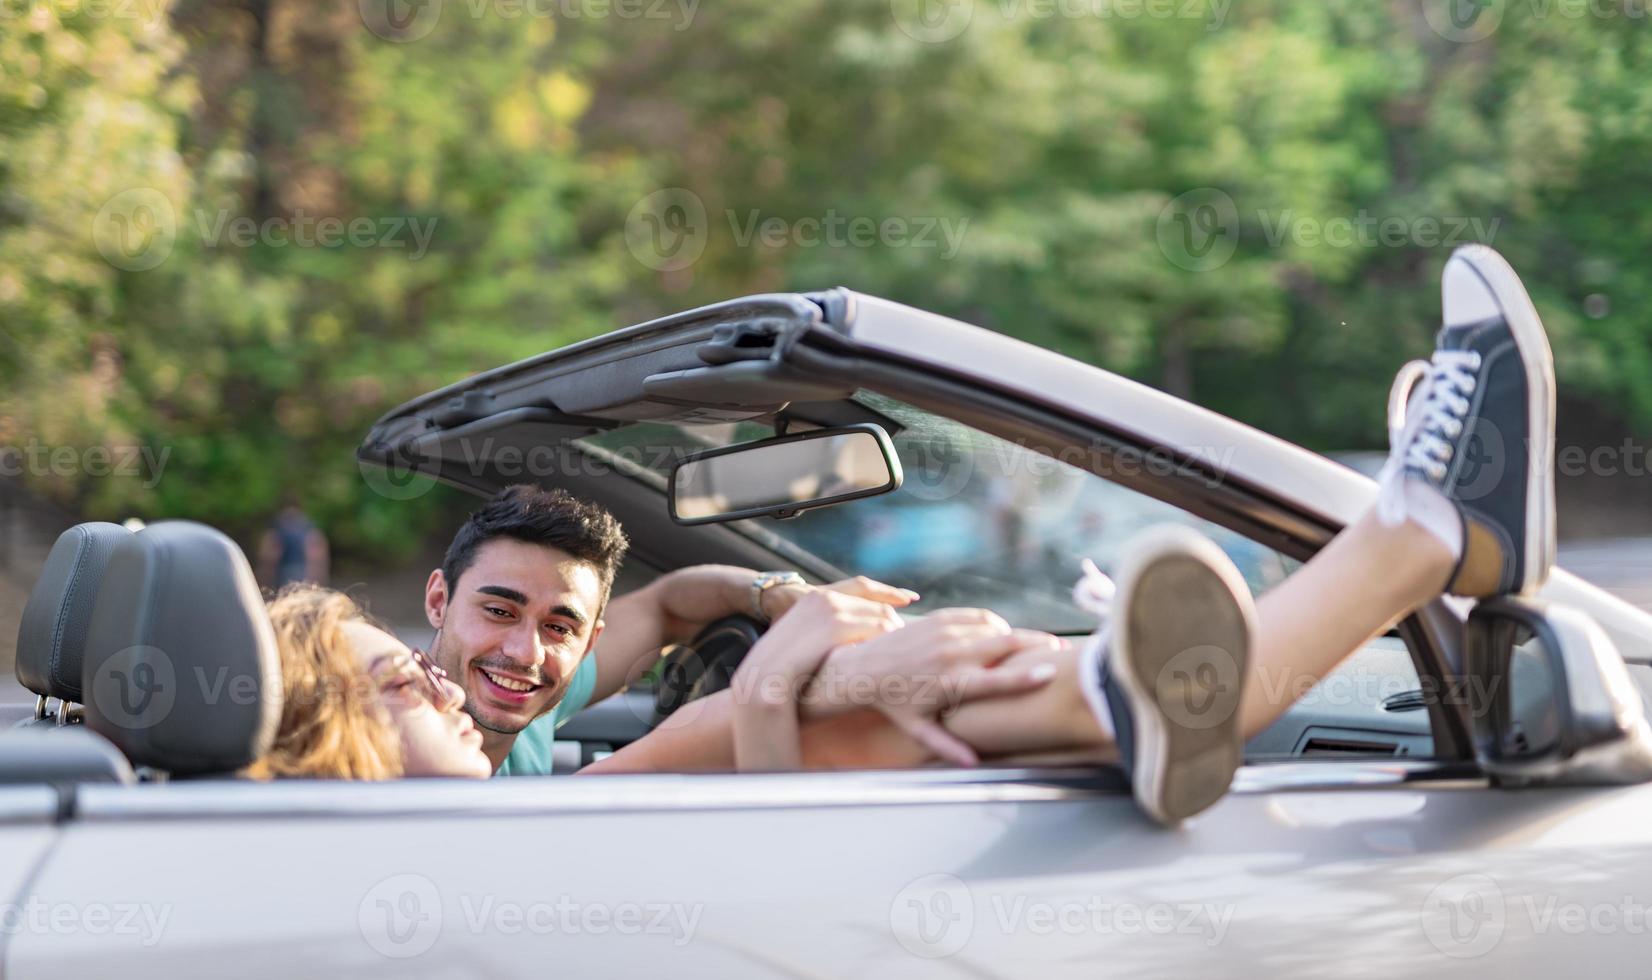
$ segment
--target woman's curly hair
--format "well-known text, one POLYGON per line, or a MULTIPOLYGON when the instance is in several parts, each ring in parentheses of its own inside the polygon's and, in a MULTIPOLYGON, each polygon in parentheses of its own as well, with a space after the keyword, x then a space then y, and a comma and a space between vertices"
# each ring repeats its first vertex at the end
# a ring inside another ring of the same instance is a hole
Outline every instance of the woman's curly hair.
POLYGON ((250 778, 328 778, 382 780, 401 777, 402 769, 398 735, 378 701, 378 686, 363 666, 342 627, 351 621, 373 622, 349 595, 310 584, 296 584, 283 589, 266 604, 279 648, 285 700, 274 746, 244 772, 250 778))

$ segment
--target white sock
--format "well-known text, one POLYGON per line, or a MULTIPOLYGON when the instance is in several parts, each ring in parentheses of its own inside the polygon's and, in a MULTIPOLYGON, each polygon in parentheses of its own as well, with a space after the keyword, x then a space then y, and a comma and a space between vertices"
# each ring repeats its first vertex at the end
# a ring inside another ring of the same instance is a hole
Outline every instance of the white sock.
POLYGON ((1406 518, 1438 538, 1449 550, 1454 560, 1460 558, 1464 547, 1462 518, 1456 505, 1438 490, 1418 479, 1404 479, 1403 493, 1406 518))
POLYGON ((1106 634, 1109 627, 1104 626, 1087 639, 1079 655, 1079 685, 1088 705, 1091 709, 1103 734, 1110 740, 1116 741, 1116 734, 1109 705, 1101 686, 1101 665, 1107 649, 1106 634))

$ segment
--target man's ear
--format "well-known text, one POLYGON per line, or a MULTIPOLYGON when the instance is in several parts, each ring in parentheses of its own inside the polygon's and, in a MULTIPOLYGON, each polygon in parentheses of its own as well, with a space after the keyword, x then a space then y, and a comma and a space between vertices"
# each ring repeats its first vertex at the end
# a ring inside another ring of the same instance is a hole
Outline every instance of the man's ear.
POLYGON ((425 611, 429 625, 434 629, 442 629, 449 597, 444 572, 438 568, 433 570, 427 580, 425 596, 425 611))
POLYGON ((599 638, 605 627, 605 621, 599 618, 593 625, 590 634, 585 651, 588 655, 595 647, 599 638))

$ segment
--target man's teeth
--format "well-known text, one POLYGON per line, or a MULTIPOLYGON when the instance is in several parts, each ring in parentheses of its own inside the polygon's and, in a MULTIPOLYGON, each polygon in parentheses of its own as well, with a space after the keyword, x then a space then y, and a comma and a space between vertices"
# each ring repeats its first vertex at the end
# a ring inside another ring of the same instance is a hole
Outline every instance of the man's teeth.
POLYGON ((492 682, 503 688, 516 692, 525 692, 533 690, 537 685, 519 681, 499 675, 483 669, 484 675, 492 682))

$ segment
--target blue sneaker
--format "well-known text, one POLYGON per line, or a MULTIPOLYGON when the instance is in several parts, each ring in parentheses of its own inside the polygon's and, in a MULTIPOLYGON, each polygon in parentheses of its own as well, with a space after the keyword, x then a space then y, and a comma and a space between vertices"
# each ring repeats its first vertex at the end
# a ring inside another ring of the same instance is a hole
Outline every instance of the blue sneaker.
POLYGON ((1443 324, 1431 362, 1413 362, 1401 370, 1390 396, 1391 457, 1384 471, 1379 506, 1386 522, 1403 517, 1403 480, 1420 480, 1455 504, 1463 523, 1462 550, 1445 590, 1455 595, 1478 598, 1535 591, 1546 581, 1556 558, 1556 525, 1554 499, 1555 387, 1552 352, 1537 312, 1516 273, 1498 253, 1483 245, 1460 247, 1448 262, 1442 278, 1443 324))

